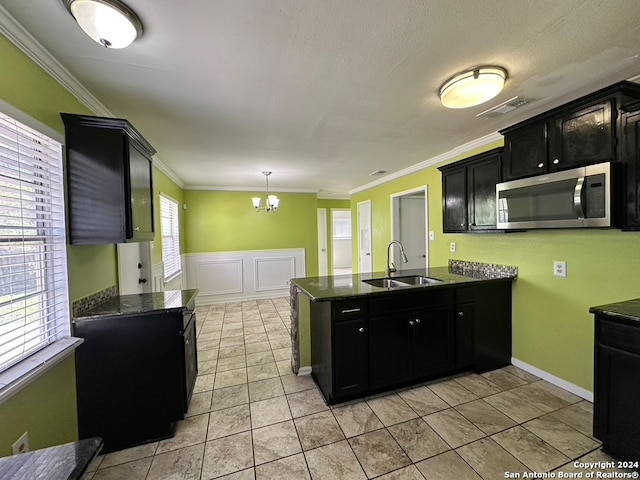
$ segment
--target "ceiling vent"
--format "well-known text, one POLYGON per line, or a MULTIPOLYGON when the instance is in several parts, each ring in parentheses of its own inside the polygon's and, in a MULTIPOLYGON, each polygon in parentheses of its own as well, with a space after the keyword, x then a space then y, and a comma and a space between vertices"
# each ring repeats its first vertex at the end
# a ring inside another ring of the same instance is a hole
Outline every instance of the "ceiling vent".
POLYGON ((510 112, 524 105, 535 101, 535 99, 528 98, 516 96, 500 104, 482 112, 476 115, 476 117, 483 118, 494 118, 510 112))
POLYGON ((371 176, 378 176, 383 175, 388 172, 385 170, 375 170, 368 175, 371 176))

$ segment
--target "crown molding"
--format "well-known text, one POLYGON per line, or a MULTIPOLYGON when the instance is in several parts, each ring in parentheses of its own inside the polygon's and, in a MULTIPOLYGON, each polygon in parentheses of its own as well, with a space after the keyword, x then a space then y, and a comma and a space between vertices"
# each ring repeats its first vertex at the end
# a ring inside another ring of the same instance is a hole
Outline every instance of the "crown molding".
POLYGON ((183 180, 168 166, 163 162, 160 159, 157 154, 153 156, 153 165, 156 167, 170 179, 174 183, 180 187, 181 189, 185 189, 185 184, 183 180))
MULTIPOLYGON (((113 113, 104 105, 87 89, 39 42, 4 8, 0 5, 0 32, 22 52, 75 97, 78 101, 96 115, 106 117, 116 117, 113 113)), ((155 165, 175 183, 184 189, 184 181, 167 165, 156 156, 154 160, 155 165)))
POLYGON ((114 117, 112 113, 77 80, 66 68, 13 17, 9 13, 4 7, 0 6, 0 32, 26 55, 74 96, 85 106, 94 113, 101 116, 114 117))
POLYGON ((332 195, 318 194, 318 199, 321 200, 351 200, 350 196, 336 195, 332 195))
POLYGON ((428 168, 439 165, 468 153, 472 151, 486 146, 505 138, 497 132, 492 133, 484 136, 459 146, 449 151, 398 171, 356 188, 347 192, 352 195, 392 181, 428 168))
MULTIPOLYGON (((226 191, 260 193, 266 193, 264 189, 254 186, 223 186, 201 185, 196 185, 188 184, 183 188, 186 190, 215 191, 226 191)), ((317 194, 317 190, 313 189, 298 189, 276 188, 271 188, 270 186, 269 191, 271 193, 275 192, 282 193, 294 193, 317 194)))

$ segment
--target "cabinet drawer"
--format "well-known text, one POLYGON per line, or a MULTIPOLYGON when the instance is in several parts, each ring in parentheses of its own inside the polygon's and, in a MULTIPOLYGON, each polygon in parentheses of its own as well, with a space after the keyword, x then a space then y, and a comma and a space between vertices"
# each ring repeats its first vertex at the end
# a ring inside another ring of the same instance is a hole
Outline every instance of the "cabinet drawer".
POLYGON ((400 293, 396 295, 389 295, 369 299, 369 310, 375 315, 392 312, 408 310, 413 310, 443 305, 451 305, 453 302, 453 289, 449 288, 438 288, 424 287, 424 289, 417 292, 405 293, 400 293))
POLYGON ((361 318, 366 314, 366 302, 360 299, 356 299, 352 300, 348 300, 336 302, 333 303, 333 319, 337 321, 361 318))
POLYGON ((640 355, 640 326, 636 327, 621 324, 607 320, 598 318, 598 329, 597 331, 599 343, 631 352, 640 355))

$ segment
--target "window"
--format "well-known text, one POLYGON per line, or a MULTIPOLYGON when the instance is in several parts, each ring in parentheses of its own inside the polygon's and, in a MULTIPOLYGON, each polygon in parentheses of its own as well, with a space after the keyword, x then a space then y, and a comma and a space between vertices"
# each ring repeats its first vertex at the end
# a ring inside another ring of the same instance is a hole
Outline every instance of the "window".
POLYGON ((59 339, 70 337, 70 321, 68 293, 63 180, 61 144, 0 113, 0 373, 59 339))
POLYGON ((160 200, 162 249, 162 253, 164 268, 164 275, 165 281, 167 281, 181 272, 179 218, 179 203, 163 194, 160 194, 160 200))

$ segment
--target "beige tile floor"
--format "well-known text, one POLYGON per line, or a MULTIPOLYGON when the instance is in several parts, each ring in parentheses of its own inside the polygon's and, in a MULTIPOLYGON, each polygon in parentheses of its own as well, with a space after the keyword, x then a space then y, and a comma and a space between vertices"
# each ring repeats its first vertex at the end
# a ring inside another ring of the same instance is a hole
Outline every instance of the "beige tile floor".
POLYGON ((86 480, 143 480, 276 479, 280 480, 323 479, 450 480, 507 478, 505 472, 587 472, 573 465, 576 459, 587 462, 611 460, 592 436, 592 404, 513 366, 480 375, 471 373, 330 407, 326 405, 310 376, 296 377, 290 371, 289 306, 286 297, 258 301, 197 307, 199 374, 188 416, 178 424, 174 438, 100 456, 91 466, 86 480))

